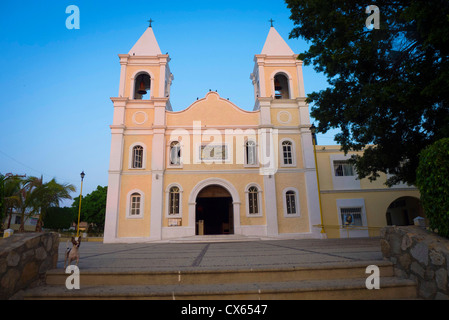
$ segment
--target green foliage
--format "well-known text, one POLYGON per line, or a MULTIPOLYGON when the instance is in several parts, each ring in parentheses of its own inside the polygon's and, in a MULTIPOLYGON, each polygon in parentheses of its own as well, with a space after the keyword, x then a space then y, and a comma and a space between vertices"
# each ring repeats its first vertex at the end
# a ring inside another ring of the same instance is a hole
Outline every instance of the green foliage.
POLYGON ((420 191, 422 204, 429 222, 430 229, 437 229, 439 234, 449 238, 449 138, 445 138, 436 142, 422 151, 420 154, 420 160, 417 172, 417 185, 420 191))
POLYGON ((43 220, 44 222, 44 228, 53 229, 69 229, 73 220, 73 215, 72 208, 66 207, 60 208, 62 207, 49 207, 43 220))
POLYGON ((318 132, 324 133, 330 129, 338 129, 342 132, 334 137, 345 152, 352 150, 364 150, 363 156, 353 158, 359 177, 374 180, 383 172, 393 174, 387 184, 392 185, 402 181, 415 184, 418 155, 425 147, 442 138, 449 137, 449 0, 424 1, 418 0, 403 1, 393 0, 381 0, 370 3, 348 0, 286 0, 295 27, 290 34, 290 38, 302 37, 310 43, 310 48, 299 56, 305 65, 314 65, 316 71, 326 74, 330 88, 308 94, 308 102, 312 104, 311 116, 318 121, 318 132), (364 12, 368 4, 375 4, 380 10, 380 29, 367 30, 365 23, 370 14, 364 12))
MULTIPOLYGON (((81 203, 81 210, 80 221, 84 221, 89 223, 89 224, 93 223, 98 230, 103 230, 105 221, 106 203, 107 191, 107 187, 97 186, 97 189, 83 197, 81 203)), ((77 222, 78 218, 79 206, 79 197, 75 197, 72 206, 74 215, 73 220, 77 222)))
POLYGON ((0 200, 2 213, 4 217, 7 212, 14 210, 21 215, 21 224, 18 232, 24 231, 24 226, 26 219, 35 214, 40 214, 40 219, 36 227, 36 231, 41 231, 41 219, 44 219, 47 209, 54 206, 58 206, 61 199, 71 199, 70 192, 75 191, 75 186, 68 184, 58 184, 54 178, 48 182, 44 183, 43 178, 20 176, 18 175, 8 174, 2 177, 0 182, 1 188, 0 200))

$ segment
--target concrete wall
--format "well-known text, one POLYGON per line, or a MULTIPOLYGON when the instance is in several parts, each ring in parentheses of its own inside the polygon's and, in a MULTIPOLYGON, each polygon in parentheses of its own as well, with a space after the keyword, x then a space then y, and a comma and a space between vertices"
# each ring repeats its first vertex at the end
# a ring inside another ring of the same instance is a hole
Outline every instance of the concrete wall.
POLYGON ((45 275, 46 271, 56 267, 58 256, 59 237, 57 233, 21 233, 19 234, 14 234, 8 238, 0 239, 0 299, 8 299, 21 290, 41 284, 45 281, 45 275))
POLYGON ((418 294, 420 298, 427 299, 449 299, 449 286, 448 282, 449 272, 449 239, 443 238, 422 228, 414 226, 399 227, 395 226, 389 226, 381 230, 381 245, 383 256, 394 263, 395 271, 396 275, 401 277, 416 280, 418 287, 418 294))

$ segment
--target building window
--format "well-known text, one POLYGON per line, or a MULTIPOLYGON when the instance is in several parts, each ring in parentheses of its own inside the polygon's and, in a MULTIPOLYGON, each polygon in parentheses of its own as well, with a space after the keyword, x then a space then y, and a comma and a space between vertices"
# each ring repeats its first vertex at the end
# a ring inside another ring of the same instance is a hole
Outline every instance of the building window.
POLYGON ((257 164, 256 152, 256 144, 255 142, 250 140, 246 142, 245 147, 246 164, 249 165, 255 165, 257 164))
POLYGON ((363 225, 362 220, 362 208, 360 207, 355 207, 351 208, 340 208, 341 219, 343 228, 344 227, 355 226, 361 226, 363 225))
POLYGON ((292 142, 290 141, 284 141, 285 142, 282 142, 283 165, 293 165, 293 153, 292 142))
POLYGON ((142 146, 138 145, 133 147, 132 158, 132 168, 143 168, 143 152, 144 150, 142 146))
POLYGON ((253 186, 248 189, 248 196, 249 214, 251 215, 255 215, 259 214, 259 199, 258 194, 259 190, 254 186, 253 186))
POLYGON ((181 147, 179 142, 175 141, 170 144, 170 165, 177 166, 179 166, 181 163, 181 147))
POLYGON ((169 193, 169 216, 175 215, 179 215, 180 213, 180 189, 177 187, 171 187, 169 193))
POLYGON ((346 160, 336 160, 333 162, 334 168, 334 172, 335 176, 339 177, 342 176, 353 176, 355 175, 354 170, 354 166, 351 164, 346 160))
POLYGON ((139 216, 141 212, 141 195, 138 193, 134 193, 131 195, 131 199, 130 216, 139 216))
POLYGON ((286 198, 286 211, 287 215, 292 215, 297 214, 296 195, 294 191, 290 190, 291 191, 287 191, 285 196, 286 198))

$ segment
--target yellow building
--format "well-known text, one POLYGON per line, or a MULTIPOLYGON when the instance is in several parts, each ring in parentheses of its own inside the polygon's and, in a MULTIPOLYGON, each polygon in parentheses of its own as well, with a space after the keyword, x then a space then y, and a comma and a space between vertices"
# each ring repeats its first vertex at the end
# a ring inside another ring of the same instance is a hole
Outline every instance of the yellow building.
MULTIPOLYGON (((153 241, 199 235, 226 234, 280 238, 306 238, 360 236, 376 235, 376 228, 397 221, 404 212, 397 212, 399 207, 389 208, 397 200, 406 199, 405 204, 419 197, 417 189, 404 186, 388 189, 380 182, 358 181, 346 162, 347 157, 335 146, 317 146, 317 158, 321 196, 321 211, 308 107, 303 80, 302 63, 272 26, 261 53, 255 55, 253 72, 250 76, 254 86, 255 105, 253 111, 245 111, 215 92, 209 92, 182 111, 173 112, 170 102, 170 86, 174 78, 169 68, 170 56, 162 53, 150 26, 128 53, 119 55, 121 68, 118 97, 112 98, 114 112, 112 129, 107 206, 104 239, 105 243, 153 241), (351 230, 346 227, 350 222, 351 230)), ((408 216, 418 215, 415 209, 408 216)))

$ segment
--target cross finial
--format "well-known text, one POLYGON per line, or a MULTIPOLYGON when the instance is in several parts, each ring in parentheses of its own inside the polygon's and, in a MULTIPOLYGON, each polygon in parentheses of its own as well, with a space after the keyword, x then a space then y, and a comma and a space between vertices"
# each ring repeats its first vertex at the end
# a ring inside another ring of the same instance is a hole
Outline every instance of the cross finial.
POLYGON ((150 20, 148 20, 149 24, 150 29, 152 27, 152 23, 155 22, 155 21, 150 18, 150 20))
POLYGON ((273 23, 274 21, 275 20, 271 19, 268 21, 271 23, 271 27, 273 27, 273 23))

